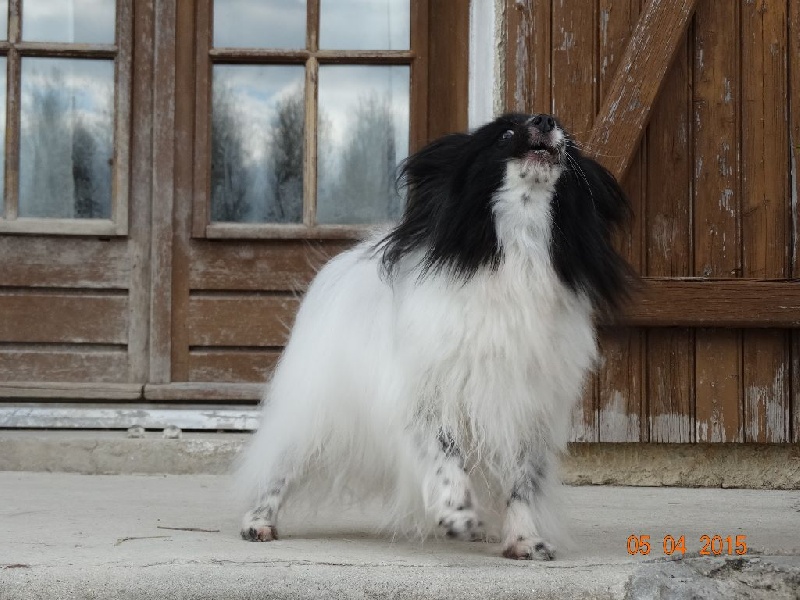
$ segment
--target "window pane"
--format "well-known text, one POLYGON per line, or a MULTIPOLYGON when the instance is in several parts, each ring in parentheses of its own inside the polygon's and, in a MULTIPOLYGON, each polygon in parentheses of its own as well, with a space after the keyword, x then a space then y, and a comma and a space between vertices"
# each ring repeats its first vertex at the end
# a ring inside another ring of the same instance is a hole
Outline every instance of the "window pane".
POLYGON ((46 58, 23 58, 21 81, 21 117, 19 215, 23 217, 96 218, 111 218, 111 180, 113 156, 114 61, 46 58))
POLYGON ((220 47, 306 48, 306 0, 214 0, 213 46, 220 47))
POLYGON ((320 13, 320 49, 333 49, 368 50, 373 49, 407 50, 410 46, 410 0, 321 0, 320 13))
POLYGON ((67 42, 109 44, 115 42, 115 0, 23 0, 22 31, 22 40, 29 41, 67 42))
POLYGON ((317 219, 319 223, 336 224, 357 224, 394 220, 400 216, 404 204, 395 187, 396 165, 407 156, 409 133, 409 66, 322 66, 319 73, 318 178, 317 219))
POLYGON ((304 68, 300 66, 215 65, 213 69, 211 164, 211 217, 213 221, 295 223, 302 222, 303 208, 304 90, 304 68))
POLYGON ((8 40, 8 23, 7 19, 8 15, 8 0, 0 0, 0 39, 4 40, 8 40))

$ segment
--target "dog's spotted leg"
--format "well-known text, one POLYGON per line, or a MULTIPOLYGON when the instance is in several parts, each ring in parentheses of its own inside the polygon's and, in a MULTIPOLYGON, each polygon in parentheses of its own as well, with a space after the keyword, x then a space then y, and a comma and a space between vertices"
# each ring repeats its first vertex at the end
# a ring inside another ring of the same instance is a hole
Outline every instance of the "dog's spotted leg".
POLYGON ((278 513, 286 493, 287 483, 286 478, 278 478, 270 481, 260 493, 255 507, 246 513, 242 521, 241 535, 243 539, 251 541, 266 542, 279 539, 276 527, 278 513))
POLYGON ((483 524, 478 515, 474 503, 474 495, 465 466, 464 459, 451 437, 444 432, 440 432, 434 452, 432 464, 433 502, 438 519, 438 523, 448 537, 473 541, 484 540, 483 524))
POLYGON ((544 492, 550 476, 549 460, 546 456, 538 453, 533 453, 524 457, 520 465, 517 477, 510 493, 503 531, 503 556, 513 559, 534 560, 554 560, 556 551, 555 547, 540 535, 537 519, 547 514, 544 506, 547 501, 544 492))

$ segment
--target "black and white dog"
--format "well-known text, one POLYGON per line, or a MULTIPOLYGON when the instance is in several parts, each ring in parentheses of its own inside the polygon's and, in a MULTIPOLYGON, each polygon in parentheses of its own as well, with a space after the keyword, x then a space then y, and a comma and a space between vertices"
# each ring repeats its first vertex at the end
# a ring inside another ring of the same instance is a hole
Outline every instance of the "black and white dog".
POLYGON ((597 356, 594 316, 618 307, 630 279, 629 268, 611 245, 611 232, 629 216, 628 202, 614 178, 596 162, 584 156, 551 115, 507 114, 469 134, 448 135, 432 143, 405 161, 401 173, 408 192, 406 212, 397 227, 336 257, 320 270, 303 300, 286 350, 266 391, 262 425, 245 454, 238 471, 252 508, 243 518, 242 537, 255 541, 276 540, 279 510, 288 497, 313 501, 335 492, 382 493, 387 521, 397 528, 410 525, 426 534, 438 525, 448 536, 482 540, 494 514, 507 558, 553 559, 553 492, 557 487, 556 461, 568 438, 572 409, 597 356))

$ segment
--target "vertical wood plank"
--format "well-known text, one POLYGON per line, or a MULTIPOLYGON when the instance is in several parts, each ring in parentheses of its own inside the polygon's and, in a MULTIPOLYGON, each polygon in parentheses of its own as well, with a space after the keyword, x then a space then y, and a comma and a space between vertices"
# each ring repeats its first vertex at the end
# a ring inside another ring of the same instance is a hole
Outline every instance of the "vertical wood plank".
MULTIPOLYGON (((691 75, 690 44, 688 36, 681 44, 653 110, 646 138, 649 156, 659 157, 648 164, 647 174, 646 239, 646 275, 660 277, 683 277, 692 275, 692 185, 691 106, 691 75)), ((646 389, 648 409, 649 439, 653 442, 693 442, 694 366, 694 333, 691 329, 650 329, 647 335, 647 382, 646 389)), ((689 25, 689 36, 693 35, 693 26, 689 25)))
POLYGON ((411 117, 409 141, 409 152, 417 152, 428 140, 428 128, 429 68, 430 37, 429 33, 430 21, 430 8, 428 0, 411 0, 411 26, 410 33, 411 45, 415 50, 416 56, 411 66, 410 96, 411 110, 411 117))
POLYGON ((507 24, 507 40, 508 56, 506 64, 506 102, 508 110, 530 113, 552 112, 551 89, 551 18, 552 0, 507 0, 506 6, 507 24))
POLYGON ((446 2, 434 1, 429 3, 428 23, 429 27, 428 38, 427 87, 428 116, 426 140, 434 139, 448 133, 465 130, 468 124, 468 88, 469 78, 468 67, 469 43, 468 34, 463 33, 469 31, 469 2, 446 2), (448 73, 445 78, 441 73, 448 73))
MULTIPOLYGON (((19 184, 19 156, 21 96, 21 63, 20 52, 14 47, 10 47, 7 53, 7 83, 6 106, 4 181, 4 214, 0 215, 9 220, 14 220, 18 218, 19 184)), ((8 6, 8 41, 12 43, 19 42, 21 35, 21 0, 10 0, 8 6)))
POLYGON ((575 137, 580 140, 587 139, 592 127, 597 108, 595 80, 596 15, 594 3, 583 0, 557 0, 552 4, 551 77, 552 111, 575 137))
POLYGON ((171 377, 172 255, 173 225, 173 177, 175 161, 174 147, 175 95, 175 14, 176 8, 174 0, 159 0, 156 4, 155 31, 153 103, 154 107, 152 172, 151 267, 150 285, 151 295, 150 320, 150 342, 149 383, 168 383, 171 377))
MULTIPOLYGON (((800 278, 800 207, 798 201, 800 197, 800 92, 800 30, 800 2, 789 1, 788 29, 789 61, 789 88, 791 92, 788 96, 790 121, 789 128, 790 135, 789 140, 791 179, 791 244, 790 257, 791 263, 790 274, 796 278, 800 278)), ((796 329, 791 332, 791 354, 790 358, 791 374, 791 410, 792 414, 791 425, 792 441, 796 443, 800 442, 800 332, 796 329)))
MULTIPOLYGON (((596 11, 594 3, 581 0, 557 0, 551 4, 551 59, 550 74, 552 111, 577 139, 585 139, 590 132, 596 111, 595 86, 596 11)), ((573 438, 577 441, 598 441, 598 408, 597 399, 598 379, 594 374, 587 383, 582 400, 576 410, 573 421, 573 438)))
MULTIPOLYGON (((153 106, 152 99, 153 77, 153 46, 154 20, 153 3, 136 3, 134 15, 129 11, 122 12, 117 18, 133 20, 132 27, 120 25, 120 29, 127 29, 126 34, 137 41, 137 51, 126 56, 121 53, 117 62, 134 59, 132 72, 119 66, 121 78, 126 71, 133 79, 125 84, 132 91, 128 102, 132 108, 130 120, 123 114, 118 117, 127 121, 122 125, 127 131, 130 127, 130 154, 132 158, 130 176, 135 185, 130 186, 130 206, 125 202, 121 205, 126 213, 125 224, 127 229, 129 211, 130 227, 129 259, 131 263, 131 276, 129 284, 128 323, 129 383, 146 383, 149 371, 150 310, 151 305, 150 282, 151 207, 154 200, 152 196, 152 144, 153 106)), ((115 193, 127 193, 129 176, 125 172, 125 191, 116 187, 115 193)), ((122 223, 121 215, 117 215, 118 222, 122 223)), ((117 140, 125 145, 126 140, 117 140)), ((128 155, 127 148, 123 154, 128 155)))
MULTIPOLYGON (((641 330, 629 328, 619 328, 603 332, 600 345, 602 360, 597 379, 598 433, 600 442, 636 442, 643 439, 642 427, 646 425, 642 417, 644 366, 644 336, 641 330)), ((598 104, 602 104, 640 13, 639 0, 598 0, 598 54, 597 58, 598 104)), ((645 204, 644 168, 646 163, 645 144, 642 143, 622 184, 632 204, 634 216, 627 229, 616 234, 615 244, 627 261, 641 274, 642 261, 641 218, 645 204)))
MULTIPOLYGON (((703 2, 698 5, 695 15, 694 81, 693 91, 694 113, 694 216, 694 275, 708 277, 735 277, 741 273, 739 157, 739 137, 740 125, 737 101, 740 95, 740 71, 739 48, 740 4, 732 2, 703 2)), ((701 330, 696 332, 696 441, 733 442, 742 440, 741 399, 741 333, 736 330, 701 330)))
MULTIPOLYGON (((741 5, 741 37, 742 59, 741 67, 742 179, 742 269, 744 278, 781 278, 787 275, 789 239, 789 181, 786 175, 789 153, 786 101, 787 96, 787 5, 781 2, 746 2, 741 5)), ((789 441, 789 379, 787 369, 789 341, 785 332, 778 330, 745 330, 743 336, 744 433, 747 442, 775 443, 789 441)))
MULTIPOLYGON (((191 265, 190 252, 193 204, 196 200, 193 193, 193 163, 188 160, 177 160, 175 165, 174 184, 174 225, 172 266, 171 381, 187 381, 189 376, 189 341, 187 328, 191 265)), ((176 9, 177 32, 176 37, 175 132, 175 156, 180 157, 194 145, 193 127, 195 120, 195 51, 194 28, 195 0, 177 0, 176 9)))

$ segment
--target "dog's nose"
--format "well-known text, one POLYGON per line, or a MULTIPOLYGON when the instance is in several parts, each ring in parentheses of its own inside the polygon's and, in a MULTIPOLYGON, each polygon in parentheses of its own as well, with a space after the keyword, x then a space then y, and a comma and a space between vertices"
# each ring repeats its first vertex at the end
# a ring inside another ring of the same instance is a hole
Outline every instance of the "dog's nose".
POLYGON ((542 133, 548 133, 555 128, 555 121, 552 116, 545 114, 538 114, 534 116, 530 121, 534 127, 542 133))

